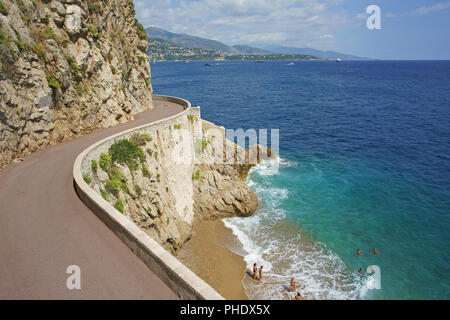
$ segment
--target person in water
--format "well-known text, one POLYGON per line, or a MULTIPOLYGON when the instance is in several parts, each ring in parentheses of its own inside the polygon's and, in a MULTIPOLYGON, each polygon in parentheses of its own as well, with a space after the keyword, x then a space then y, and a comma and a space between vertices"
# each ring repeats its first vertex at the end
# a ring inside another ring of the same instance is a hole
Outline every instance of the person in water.
POLYGON ((262 281, 263 273, 263 266, 261 266, 259 270, 259 281, 261 282, 262 281))
POLYGON ((378 256, 379 253, 377 249, 375 248, 371 250, 370 253, 373 254, 377 254, 378 256))
POLYGON ((253 279, 256 280, 257 278, 257 263, 254 263, 253 268, 253 279))
POLYGON ((296 281, 294 277, 293 277, 290 282, 290 288, 291 292, 295 291, 296 285, 296 281))
POLYGON ((359 249, 357 249, 357 254, 358 256, 362 256, 361 250, 359 249))
POLYGON ((375 274, 376 272, 376 270, 374 266, 373 265, 369 265, 368 269, 369 267, 372 271, 371 275, 375 274))
POLYGON ((361 276, 362 274, 363 276, 364 272, 361 267, 358 272, 361 276))
POLYGON ((303 298, 298 291, 294 299, 297 300, 302 300, 303 298))

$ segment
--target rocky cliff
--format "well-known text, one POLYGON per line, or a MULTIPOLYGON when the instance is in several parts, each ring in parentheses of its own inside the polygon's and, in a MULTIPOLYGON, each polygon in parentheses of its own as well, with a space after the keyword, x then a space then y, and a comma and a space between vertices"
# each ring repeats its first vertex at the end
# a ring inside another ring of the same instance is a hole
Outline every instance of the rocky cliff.
POLYGON ((97 1, 75 0, 0 0, 0 169, 12 161, 51 144, 69 139, 96 129, 106 127, 132 119, 134 114, 152 108, 152 90, 150 80, 150 67, 146 57, 147 37, 143 28, 134 17, 134 6, 132 0, 109 0, 97 1))

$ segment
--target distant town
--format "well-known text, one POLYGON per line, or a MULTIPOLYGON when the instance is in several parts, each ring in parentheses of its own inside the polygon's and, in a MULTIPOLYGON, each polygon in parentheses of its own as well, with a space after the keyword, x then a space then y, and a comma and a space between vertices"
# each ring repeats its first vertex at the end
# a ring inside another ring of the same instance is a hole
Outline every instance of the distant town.
POLYGON ((206 60, 284 60, 315 60, 320 59, 312 55, 292 54, 266 53, 268 54, 232 54, 224 52, 220 50, 196 48, 190 48, 176 45, 161 39, 149 39, 148 56, 151 61, 183 61, 206 60))

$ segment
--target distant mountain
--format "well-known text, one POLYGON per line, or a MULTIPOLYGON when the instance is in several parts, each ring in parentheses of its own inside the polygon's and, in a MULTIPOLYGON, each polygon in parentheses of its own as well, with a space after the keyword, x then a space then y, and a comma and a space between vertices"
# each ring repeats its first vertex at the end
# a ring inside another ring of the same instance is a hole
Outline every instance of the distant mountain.
MULTIPOLYGON (((335 59, 340 58, 344 60, 369 60, 371 59, 332 51, 323 51, 310 48, 301 48, 270 45, 261 45, 257 48, 246 45, 238 45, 230 46, 218 41, 185 34, 181 34, 173 33, 157 27, 150 27, 146 29, 149 40, 164 40, 175 46, 191 49, 200 49, 209 51, 213 50, 223 54, 224 56, 229 55, 233 56, 248 55, 261 55, 282 54, 311 56, 323 59, 335 59)), ((180 49, 171 48, 170 56, 174 52, 181 57, 185 54, 187 56, 193 52, 185 52, 181 53, 180 49)), ((202 52, 202 57, 205 53, 208 56, 217 56, 216 52, 202 52)), ((168 46, 160 43, 156 47, 161 47, 168 46)))
POLYGON ((265 55, 274 53, 274 52, 257 48, 252 47, 247 45, 234 45, 233 48, 238 49, 241 54, 256 55, 265 55))
POLYGON ((230 46, 218 41, 185 34, 176 34, 157 27, 151 27, 146 29, 146 31, 150 40, 155 39, 165 40, 177 46, 187 48, 195 48, 207 50, 216 50, 228 55, 242 55, 246 54, 253 55, 260 55, 269 54, 273 53, 269 51, 251 47, 246 45, 240 45, 230 46))
POLYGON ((167 31, 160 28, 151 27, 146 29, 149 39, 160 39, 168 41, 175 45, 182 47, 189 48, 198 48, 208 50, 218 50, 223 52, 227 54, 231 54, 235 55, 240 54, 239 50, 224 44, 218 41, 202 38, 185 34, 178 34, 167 31))
POLYGON ((289 54, 297 54, 312 55, 318 57, 322 59, 330 59, 334 60, 335 59, 340 58, 344 60, 372 60, 369 58, 356 56, 333 51, 325 51, 309 48, 302 48, 290 47, 271 45, 261 45, 260 47, 263 49, 272 51, 273 52, 289 54))

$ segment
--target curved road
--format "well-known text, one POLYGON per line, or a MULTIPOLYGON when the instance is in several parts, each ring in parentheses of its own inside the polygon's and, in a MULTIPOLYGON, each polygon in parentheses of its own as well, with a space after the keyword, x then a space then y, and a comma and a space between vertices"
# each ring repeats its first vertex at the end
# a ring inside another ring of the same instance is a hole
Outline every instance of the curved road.
POLYGON ((26 157, 22 163, 14 163, 0 172, 0 299, 177 299, 176 295, 142 262, 79 199, 74 191, 72 171, 75 159, 80 152, 97 141, 116 133, 179 113, 183 110, 182 106, 174 103, 159 101, 155 101, 153 110, 136 115, 134 121, 119 125, 96 132, 50 147, 26 157), (78 265, 81 270, 81 290, 67 290, 66 281, 70 275, 65 273, 68 265, 78 265))

